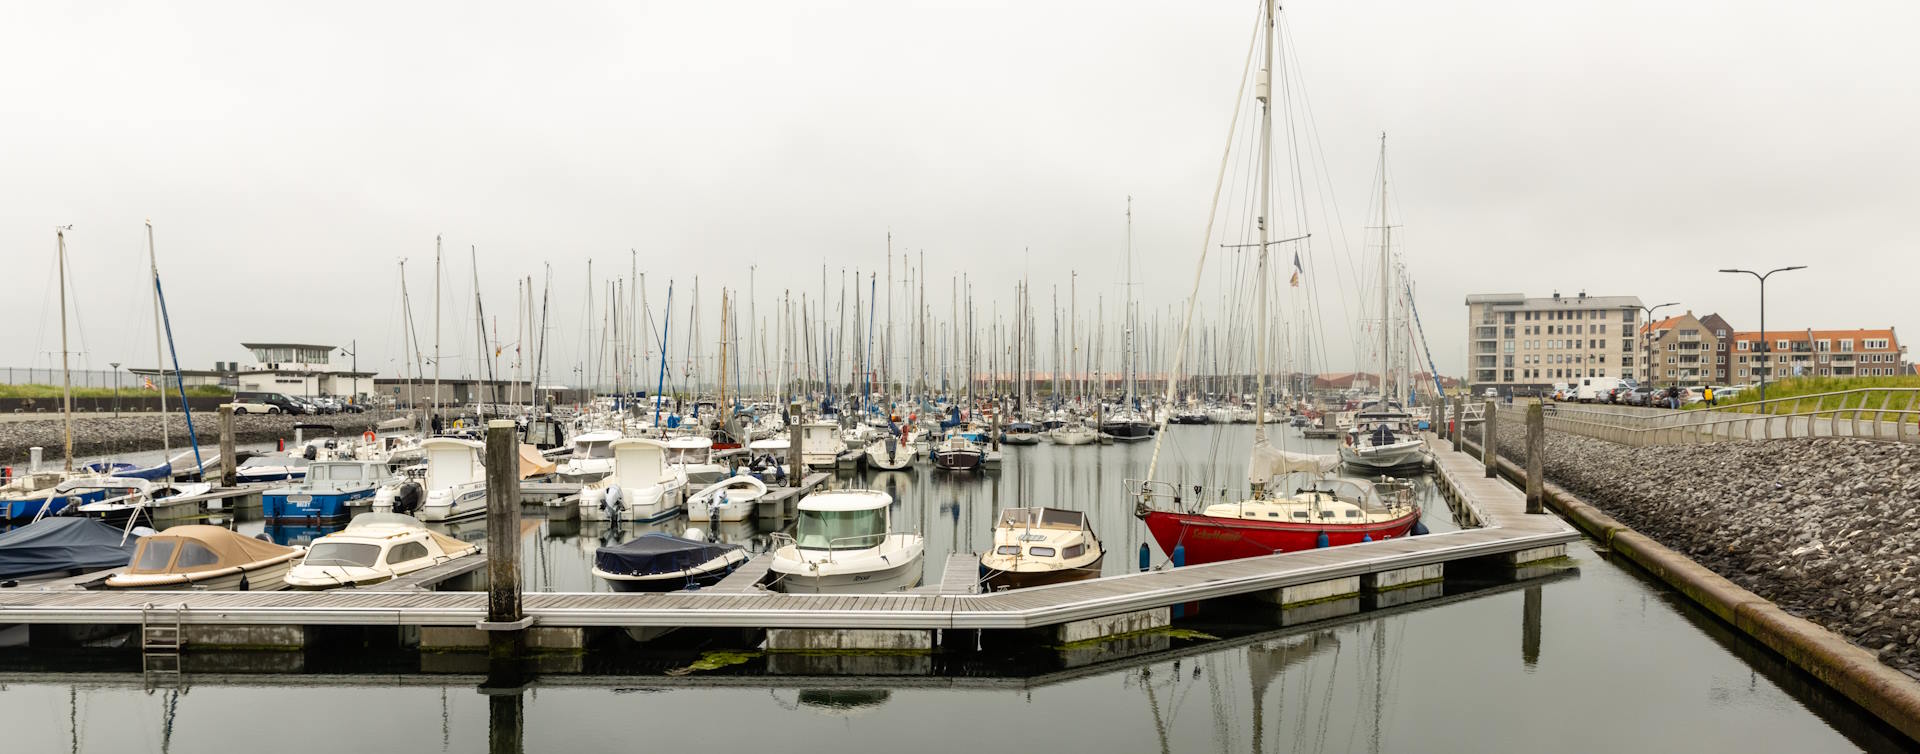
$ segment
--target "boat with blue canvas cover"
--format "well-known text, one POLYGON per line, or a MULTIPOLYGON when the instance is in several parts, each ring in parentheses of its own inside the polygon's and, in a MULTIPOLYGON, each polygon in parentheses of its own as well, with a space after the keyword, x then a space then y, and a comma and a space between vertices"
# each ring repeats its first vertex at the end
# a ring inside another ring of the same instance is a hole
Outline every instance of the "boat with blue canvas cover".
POLYGON ((392 480, 385 463, 373 461, 319 461, 308 464, 305 478, 297 483, 265 492, 262 496, 263 517, 270 522, 287 520, 322 521, 342 520, 350 517, 349 506, 355 501, 372 498, 381 487, 392 480))
POLYGON ((746 550, 738 545, 710 543, 698 537, 705 536, 697 528, 687 532, 695 537, 683 537, 661 532, 649 532, 623 544, 601 547, 596 550, 592 572, 619 592, 673 591, 714 585, 749 559, 746 550))
POLYGON ((144 530, 132 532, 91 519, 71 517, 51 517, 0 534, 0 581, 8 584, 56 579, 125 566, 129 563, 144 530))

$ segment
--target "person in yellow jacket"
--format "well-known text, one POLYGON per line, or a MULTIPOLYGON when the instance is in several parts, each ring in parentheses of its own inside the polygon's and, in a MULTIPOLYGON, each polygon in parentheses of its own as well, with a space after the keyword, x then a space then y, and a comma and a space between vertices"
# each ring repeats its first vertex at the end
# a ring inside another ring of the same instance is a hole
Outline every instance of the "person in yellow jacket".
POLYGON ((1710 385, 1705 387, 1703 397, 1706 404, 1710 406, 1716 405, 1714 390, 1710 385))

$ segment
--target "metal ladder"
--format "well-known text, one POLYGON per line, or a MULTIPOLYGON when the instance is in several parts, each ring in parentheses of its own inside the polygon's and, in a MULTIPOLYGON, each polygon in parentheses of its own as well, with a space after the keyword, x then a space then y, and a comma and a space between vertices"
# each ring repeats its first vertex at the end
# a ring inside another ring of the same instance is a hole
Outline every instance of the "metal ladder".
POLYGON ((171 685, 177 684, 182 671, 181 654, 186 641, 182 623, 185 606, 161 607, 148 602, 142 606, 141 639, 143 677, 150 687, 156 680, 167 681, 171 685))

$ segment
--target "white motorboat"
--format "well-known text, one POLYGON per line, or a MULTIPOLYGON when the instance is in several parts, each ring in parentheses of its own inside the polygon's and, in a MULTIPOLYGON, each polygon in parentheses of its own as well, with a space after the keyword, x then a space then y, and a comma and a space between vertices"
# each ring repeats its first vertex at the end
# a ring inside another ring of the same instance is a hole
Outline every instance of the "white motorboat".
POLYGON ((116 524, 124 523, 139 511, 162 499, 205 494, 211 490, 211 484, 156 481, 126 477, 103 477, 70 478, 56 486, 56 494, 78 500, 91 500, 71 509, 78 514, 116 524))
POLYGON ((301 547, 287 547, 239 534, 223 527, 208 525, 182 525, 141 538, 128 569, 99 581, 86 584, 88 588, 177 591, 192 590, 279 590, 286 586, 284 578, 291 565, 306 551, 301 547))
POLYGON ((776 574, 774 588, 791 593, 885 593, 914 587, 922 578, 925 539, 919 534, 894 533, 891 528, 891 496, 876 490, 847 489, 816 492, 799 501, 794 535, 775 534, 776 548, 770 570, 776 574))
POLYGON ((1082 512, 1043 507, 1005 509, 993 532, 993 548, 981 556, 981 567, 986 575, 984 582, 988 590, 1019 588, 1088 579, 1098 576, 1104 551, 1082 512))
POLYGON ((629 438, 613 442, 613 472, 582 489, 579 496, 579 507, 582 521, 651 521, 676 515, 684 510, 687 482, 686 477, 666 464, 667 445, 659 440, 629 438))
POLYGON ((818 422, 801 425, 801 458, 803 465, 813 469, 835 469, 839 455, 846 451, 846 446, 840 435, 838 426, 830 422, 818 422))
POLYGON ((912 444, 892 435, 888 435, 867 445, 864 452, 867 463, 870 467, 886 470, 897 470, 910 466, 916 457, 912 444))
POLYGON ((687 504, 688 519, 693 523, 703 525, 711 521, 734 522, 749 520, 753 515, 757 503, 767 492, 767 484, 749 474, 740 474, 709 485, 688 497, 687 504))
POLYGON ((284 577, 286 584, 296 589, 313 590, 376 584, 479 552, 478 545, 461 541, 428 529, 416 518, 396 513, 366 513, 355 516, 345 529, 324 536, 312 542, 300 563, 292 567, 284 577))
POLYGON ((586 432, 575 436, 572 440, 573 452, 557 470, 560 482, 584 484, 597 481, 613 471, 614 462, 611 445, 623 437, 621 431, 608 429, 586 432))
POLYGON ((453 437, 432 437, 421 442, 426 458, 426 472, 422 483, 425 493, 418 517, 424 521, 445 521, 483 513, 486 506, 486 486, 483 456, 485 445, 479 441, 453 437))
POLYGON ((1062 426, 1046 433, 1046 437, 1056 445, 1079 445, 1092 444, 1098 440, 1099 434, 1095 429, 1077 420, 1073 420, 1062 426))
POLYGON ((710 437, 687 435, 676 435, 666 439, 668 465, 686 476, 690 484, 707 484, 725 477, 728 469, 713 459, 713 441, 710 437))

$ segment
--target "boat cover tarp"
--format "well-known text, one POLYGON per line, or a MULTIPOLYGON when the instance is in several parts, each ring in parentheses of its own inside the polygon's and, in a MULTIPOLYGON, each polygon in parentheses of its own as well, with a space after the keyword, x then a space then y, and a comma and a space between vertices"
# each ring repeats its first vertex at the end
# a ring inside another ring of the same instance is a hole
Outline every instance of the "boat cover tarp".
POLYGON ((554 473, 557 468, 557 464, 545 458, 541 452, 536 446, 522 443, 518 446, 519 468, 519 478, 525 479, 554 473))
POLYGON ((135 566, 128 569, 129 574, 179 574, 230 568, 268 561, 293 552, 293 548, 246 536, 220 526, 208 525, 183 525, 170 528, 142 539, 140 548, 167 547, 176 554, 183 548, 194 546, 202 548, 213 556, 211 562, 200 560, 188 564, 170 555, 167 559, 167 566, 145 569, 135 566))
POLYGON ((721 556, 739 546, 698 542, 660 532, 649 532, 623 544, 601 547, 596 551, 595 566, 608 573, 627 575, 643 575, 676 573, 692 568, 721 556))
POLYGON ((128 565, 140 537, 123 537, 122 530, 93 519, 69 517, 50 517, 0 534, 0 580, 73 570, 91 571, 128 565))

